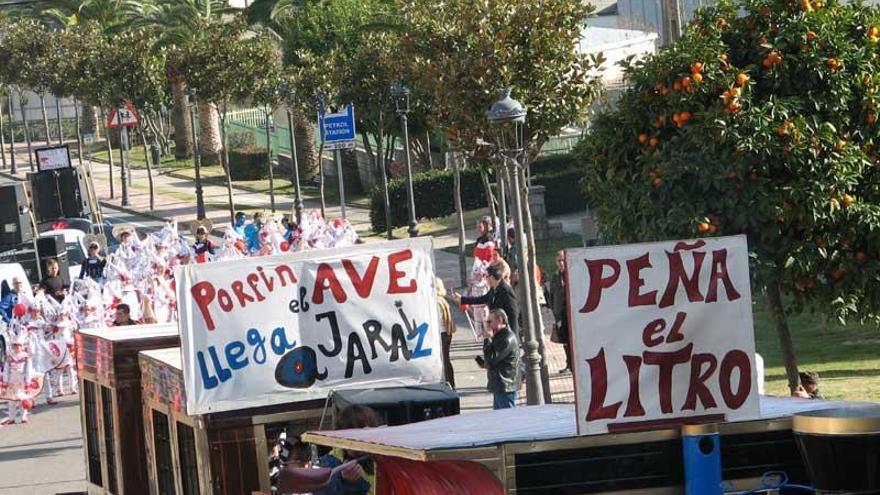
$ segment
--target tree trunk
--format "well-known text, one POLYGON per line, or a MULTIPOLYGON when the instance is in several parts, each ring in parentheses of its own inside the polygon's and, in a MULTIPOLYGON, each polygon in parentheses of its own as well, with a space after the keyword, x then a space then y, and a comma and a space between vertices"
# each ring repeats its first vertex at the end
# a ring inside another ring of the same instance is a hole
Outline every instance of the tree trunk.
POLYGON ((504 256, 507 256, 508 252, 507 237, 507 228, 509 215, 508 212, 507 190, 508 188, 504 170, 498 169, 496 173, 496 182, 498 186, 498 200, 500 208, 500 228, 502 229, 501 238, 501 250, 504 256))
POLYGON ((143 130, 144 126, 138 127, 140 136, 143 143, 145 155, 145 160, 148 179, 150 212, 155 210, 154 199, 154 186, 152 170, 152 154, 149 146, 147 142, 146 135, 143 130))
MULTIPOLYGON (((221 129, 220 109, 215 105, 207 102, 199 102, 198 106, 199 118, 199 144, 201 156, 201 162, 203 166, 218 165, 221 161, 220 155, 224 148, 223 136, 225 133, 225 129, 221 129)), ((229 162, 224 162, 225 167, 229 162)))
POLYGON ((114 164, 112 143, 110 137, 110 130, 107 126, 106 119, 106 113, 102 107, 100 110, 100 116, 104 126, 105 134, 105 142, 108 155, 109 187, 110 191, 110 199, 114 199, 115 195, 113 177, 113 170, 114 164))
MULTIPOLYGON (((458 255, 459 259, 460 279, 460 287, 466 287, 468 282, 466 260, 466 248, 464 214, 462 206, 461 191, 461 182, 460 169, 457 156, 453 153, 452 160, 452 164, 454 175, 454 188, 453 192, 456 211, 459 242, 459 250, 458 255)), ((448 163, 450 156, 450 151, 443 153, 448 163)))
POLYGON ((178 78, 173 78, 170 82, 172 94, 172 105, 171 116, 173 121, 175 148, 175 158, 180 159, 190 158, 193 154, 192 125, 189 117, 188 106, 189 102, 185 92, 185 82, 178 78))
POLYGON ((322 138, 318 152, 318 167, 320 184, 319 185, 320 207, 321 211, 321 215, 326 221, 326 208, 325 185, 325 179, 323 159, 324 146, 324 142, 322 138))
MULTIPOLYGON (((14 109, 12 101, 12 96, 11 92, 7 96, 7 102, 8 106, 7 109, 10 120, 9 124, 10 132, 10 171, 13 175, 17 173, 15 150, 15 130, 14 109)), ((2 111, 1 107, 0 111, 2 111)))
POLYGON ((492 219, 494 231, 497 232, 500 228, 497 213, 495 196, 492 190, 488 175, 485 170, 481 169, 480 172, 481 178, 485 192, 490 215, 492 219))
POLYGON ((295 135, 298 159, 301 179, 306 178, 310 178, 317 170, 319 162, 315 144, 316 142, 316 128, 314 122, 308 117, 298 110, 293 110, 292 114, 295 127, 295 135))
POLYGON ((384 122, 383 113, 379 112, 379 118, 377 148, 377 165, 380 173, 381 185, 382 189, 385 214, 386 232, 387 239, 390 240, 393 238, 393 230, 391 222, 390 199, 387 170, 383 146, 384 134, 384 122))
POLYGON ((81 129, 81 133, 93 135, 96 141, 101 137, 100 132, 102 125, 99 125, 99 110, 97 107, 90 105, 84 105, 80 121, 81 129))
POLYGON ((29 166, 32 173, 35 170, 32 150, 32 144, 29 125, 26 112, 26 100, 23 95, 23 91, 19 91, 19 104, 22 115, 24 127, 24 132, 27 145, 29 166))
POLYGON ((0 168, 5 169, 7 166, 6 152, 5 145, 4 122, 3 119, 3 106, 4 108, 2 97, 0 97, 0 160, 3 160, 0 163, 0 168))
POLYGON ((51 137, 49 124, 48 115, 45 102, 45 93, 41 92, 39 96, 40 103, 45 132, 46 140, 47 145, 51 143, 51 137))
POLYGON ((526 271, 520 275, 520 283, 524 282, 522 276, 528 276, 530 281, 534 281, 535 290, 531 291, 531 298, 529 302, 532 307, 533 322, 535 326, 539 347, 538 351, 541 358, 541 377, 543 384, 543 391, 546 404, 552 402, 544 343, 544 326, 538 296, 538 290, 540 286, 540 282, 537 277, 536 247, 529 201, 529 189, 525 173, 525 166, 517 168, 521 186, 520 194, 524 216, 523 223, 527 245, 527 256, 526 271))
MULTIPOLYGON (((215 109, 217 117, 219 117, 219 128, 221 135, 221 163, 225 173, 228 198, 228 202, 230 218, 230 223, 234 223, 235 207, 233 192, 233 188, 229 163, 229 157, 227 143, 227 136, 225 124, 226 120, 226 112, 228 111, 224 102, 221 115, 221 109, 215 105, 208 106, 208 108, 215 109)), ((202 164, 204 164, 204 155, 202 155, 202 164)), ((198 140, 201 146, 202 139, 198 140)))
POLYGON ((61 97, 56 95, 55 97, 56 115, 56 122, 58 134, 58 145, 63 144, 63 133, 62 116, 61 101, 61 97))
POLYGON ((75 129, 77 142, 77 146, 78 160, 81 167, 83 166, 83 148, 82 131, 79 101, 75 97, 73 100, 75 116, 75 129))
POLYGON ((795 392, 799 385, 799 375, 796 356, 792 338, 784 310, 778 278, 774 277, 773 281, 767 286, 767 302, 779 337, 781 350, 789 386, 791 392, 795 392))

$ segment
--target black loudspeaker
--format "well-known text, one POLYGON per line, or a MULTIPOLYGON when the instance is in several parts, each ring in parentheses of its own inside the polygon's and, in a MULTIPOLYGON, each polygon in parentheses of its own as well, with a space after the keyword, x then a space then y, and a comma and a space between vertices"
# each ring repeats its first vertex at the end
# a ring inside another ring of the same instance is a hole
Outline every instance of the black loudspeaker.
POLYGON ((45 277, 46 271, 46 265, 48 260, 53 258, 57 260, 59 267, 59 275, 66 285, 70 286, 69 264, 64 237, 60 234, 55 235, 46 235, 42 236, 37 239, 37 247, 42 273, 45 277))
POLYGON ((436 418, 454 415, 460 413, 460 403, 458 394, 445 383, 416 386, 336 391, 332 396, 334 413, 334 417, 339 417, 339 413, 347 407, 356 404, 370 407, 379 415, 380 423, 392 426, 413 423, 436 418))
POLYGON ((33 196, 34 211, 38 224, 63 218, 83 217, 83 205, 76 168, 64 168, 53 170, 27 174, 33 196))
POLYGON ((29 214, 29 206, 26 199, 25 188, 25 183, 16 181, 0 184, 0 246, 9 247, 33 241, 35 235, 29 214))

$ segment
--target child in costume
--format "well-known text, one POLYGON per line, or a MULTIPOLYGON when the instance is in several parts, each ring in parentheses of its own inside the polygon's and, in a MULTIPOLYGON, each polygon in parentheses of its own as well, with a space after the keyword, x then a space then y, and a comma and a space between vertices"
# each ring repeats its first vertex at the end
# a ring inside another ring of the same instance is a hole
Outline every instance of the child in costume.
POLYGON ((27 329, 20 324, 19 319, 27 313, 27 309, 24 304, 17 304, 14 309, 14 316, 7 330, 7 340, 9 348, 6 355, 6 361, 3 372, 0 376, 0 400, 7 400, 7 417, 0 422, 0 426, 22 423, 28 423, 28 410, 32 408, 36 397, 40 394, 43 387, 43 376, 35 370, 32 360, 32 343, 27 329))

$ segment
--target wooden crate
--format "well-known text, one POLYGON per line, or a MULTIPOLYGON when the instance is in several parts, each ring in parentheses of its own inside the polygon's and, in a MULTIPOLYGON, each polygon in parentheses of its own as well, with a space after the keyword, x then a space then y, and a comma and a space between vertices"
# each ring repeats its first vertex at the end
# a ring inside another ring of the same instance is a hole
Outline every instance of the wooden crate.
POLYGON ((84 442, 83 447, 87 471, 88 493, 104 495, 146 495, 146 456, 143 443, 143 421, 141 403, 140 370, 136 356, 140 350, 166 347, 180 344, 177 324, 157 325, 141 325, 82 330, 76 333, 78 378, 81 396, 80 409, 84 442))
MULTIPOLYGON (((270 494, 268 456, 281 427, 286 427, 289 436, 318 428, 325 401, 321 400, 294 403, 198 416, 187 416, 180 347, 141 352, 140 359, 145 442, 147 447, 149 487, 150 495, 240 495, 259 491, 270 494)), ((332 424, 332 418, 327 417, 324 424, 332 424)), ((290 397, 295 400, 295 391, 290 397)))

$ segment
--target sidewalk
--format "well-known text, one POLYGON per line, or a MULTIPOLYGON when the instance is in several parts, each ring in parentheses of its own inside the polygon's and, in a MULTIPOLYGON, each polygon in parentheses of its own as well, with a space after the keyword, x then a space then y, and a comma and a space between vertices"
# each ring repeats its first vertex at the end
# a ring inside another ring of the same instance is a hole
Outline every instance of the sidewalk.
MULTIPOLYGON (((114 197, 110 196, 110 167, 107 163, 93 162, 91 167, 96 193, 102 204, 122 209, 134 214, 176 220, 182 225, 196 218, 195 209, 196 199, 194 181, 167 174, 160 170, 153 173, 154 199, 155 210, 149 208, 149 184, 146 169, 131 169, 132 179, 129 189, 129 205, 122 208, 119 164, 113 167, 114 197)), ((458 329, 454 336, 451 355, 463 412, 491 408, 492 398, 485 388, 486 380, 485 371, 476 365, 474 358, 481 353, 481 342, 475 342, 466 317, 459 311, 453 311, 458 329)), ((543 313, 545 332, 544 340, 553 402, 574 402, 572 374, 558 374, 566 364, 562 345, 550 342, 549 334, 553 321, 552 315, 544 308, 543 313)), ((434 236, 436 272, 449 289, 460 286, 458 256, 441 249, 458 244, 457 233, 434 236)), ((203 192, 207 215, 216 227, 229 224, 226 186, 204 183, 203 192)), ((270 203, 269 195, 233 187, 236 211, 268 210, 270 203)), ((358 232, 370 230, 369 209, 359 204, 346 204, 347 219, 358 232)), ((276 195, 276 211, 293 216, 294 197, 276 195)), ((16 148, 19 170, 17 177, 24 179, 28 170, 26 148, 20 142, 16 148)), ((327 204, 327 217, 332 218, 341 216, 340 205, 327 204)), ((305 208, 320 208, 319 199, 304 198, 305 208)), ((563 225, 572 228, 578 223, 571 219, 563 219, 563 225)), ((383 242, 380 237, 372 237, 367 242, 383 242)), ((525 403, 524 386, 519 401, 525 403)), ((183 227, 181 232, 188 235, 190 229, 183 227)), ((475 232, 468 232, 469 239, 475 238, 475 232)), ((468 258, 468 267, 473 260, 468 258)))

